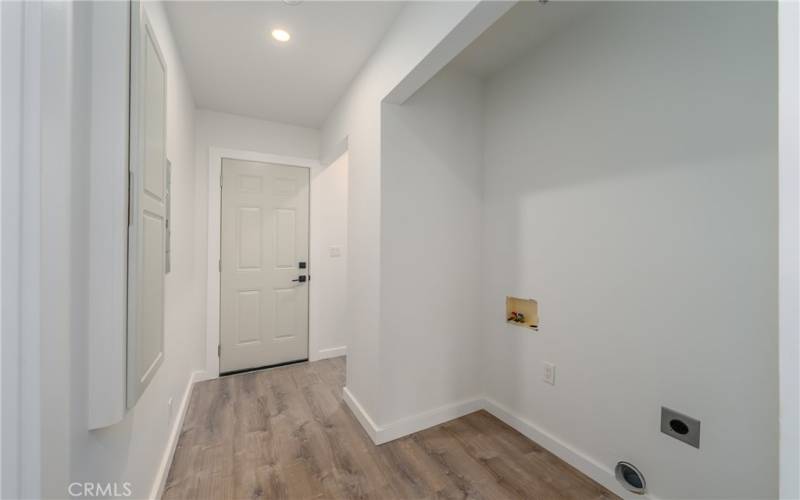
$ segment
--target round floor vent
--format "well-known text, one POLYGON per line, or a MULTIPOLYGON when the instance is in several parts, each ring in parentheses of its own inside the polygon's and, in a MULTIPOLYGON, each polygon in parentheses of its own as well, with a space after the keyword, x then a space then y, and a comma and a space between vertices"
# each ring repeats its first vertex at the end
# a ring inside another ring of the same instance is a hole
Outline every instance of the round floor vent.
POLYGON ((643 474, 634 466, 627 462, 621 461, 616 464, 615 473, 616 478, 627 490, 637 494, 643 494, 646 490, 646 483, 643 474))

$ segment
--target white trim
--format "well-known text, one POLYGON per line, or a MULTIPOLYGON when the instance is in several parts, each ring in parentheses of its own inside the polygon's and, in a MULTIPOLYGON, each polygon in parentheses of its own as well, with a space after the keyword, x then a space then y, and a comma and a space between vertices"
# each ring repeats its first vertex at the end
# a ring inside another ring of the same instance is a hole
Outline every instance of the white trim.
MULTIPOLYGON (((0 175, 0 283, 3 283, 3 257, 4 253, 3 246, 2 214, 3 212, 2 175, 0 175)), ((2 159, 3 147, 3 128, 2 126, 3 118, 3 67, 0 63, 0 159, 2 159)), ((0 453, 0 495, 2 495, 2 490, 3 478, 6 474, 6 468, 2 453, 0 453)), ((0 52, 4 46, 3 39, 3 9, 0 5, 0 52)), ((0 410, 0 450, 3 450, 3 430, 4 420, 2 408, 0 410)), ((3 300, 2 287, 0 285, 0 332, 2 331, 3 300)), ((0 401, 3 401, 3 378, 2 369, 0 369, 0 401)), ((0 361, 2 361, 4 339, 1 333, 0 334, 0 361)), ((13 45, 15 56, 18 51, 18 46, 16 43, 13 45)), ((15 177, 18 173, 16 168, 11 169, 15 177)), ((13 399, 16 403, 16 393, 13 399)), ((13 311, 18 310, 14 306, 13 311)), ((16 114, 12 115, 16 118, 16 114)))
POLYGON ((446 422, 483 409, 484 406, 482 398, 473 398, 466 400, 440 407, 398 420, 381 427, 378 436, 379 441, 375 444, 382 444, 405 436, 446 422))
POLYGON ((2 259, 2 325, 0 329, 2 384, 2 399, 0 405, 2 443, 0 463, 0 498, 33 498, 42 496, 41 409, 40 357, 41 319, 41 231, 42 79, 44 4, 37 2, 0 2, 3 27, 1 47, 3 120, 2 141, 2 219, 0 226, 3 236, 2 259))
POLYGON ((800 315, 797 310, 800 299, 800 200, 800 143, 800 98, 797 93, 800 87, 800 5, 795 1, 780 1, 778 5, 779 61, 779 296, 779 390, 780 397, 779 428, 780 439, 779 444, 779 496, 783 499, 797 499, 800 495, 800 375, 799 365, 800 345, 800 315))
POLYGON ((22 73, 24 54, 25 19, 24 12, 26 6, 17 2, 2 2, 0 8, 3 13, 2 50, 0 88, 3 108, 0 117, 4 125, 0 134, 1 156, 0 183, 2 187, 2 217, 0 223, 2 242, 0 249, 0 265, 3 275, 0 285, 3 290, 0 305, 2 316, 0 323, 0 378, 3 382, 0 386, 0 442, 0 498, 21 498, 21 431, 22 427, 20 379, 21 335, 21 276, 21 222, 22 200, 20 195, 21 181, 24 175, 21 125, 23 121, 22 96, 24 91, 22 73))
MULTIPOLYGON (((220 184, 221 170, 221 162, 223 158, 271 163, 316 169, 321 166, 319 160, 306 158, 279 155, 242 150, 211 147, 209 151, 208 223, 208 232, 207 291, 206 372, 213 377, 219 377, 219 359, 217 353, 220 338, 219 323, 220 289, 219 261, 220 257, 220 232, 221 188, 220 184)), ((312 238, 309 245, 313 244, 312 238)))
POLYGON ((347 387, 343 388, 343 399, 361 425, 375 444, 379 445, 440 424, 479 410, 485 410, 552 453, 579 471, 622 498, 659 500, 651 494, 636 495, 625 490, 616 480, 612 470, 593 458, 546 431, 530 421, 490 398, 478 397, 413 415, 383 426, 378 425, 366 411, 347 387))
POLYGON ((356 418, 376 445, 382 444, 454 419, 482 409, 484 400, 480 398, 474 398, 430 410, 395 421, 384 426, 377 425, 349 389, 346 386, 343 390, 343 399, 351 410, 356 418))
POLYGON ((658 500, 650 494, 636 495, 625 490, 616 480, 613 471, 588 455, 559 439, 525 418, 518 415, 508 408, 489 398, 484 398, 482 402, 485 410, 547 450, 620 497, 628 499, 632 498, 658 500))
POLYGON ((476 1, 455 27, 449 29, 446 35, 426 54, 422 60, 406 73, 404 77, 388 92, 382 101, 391 104, 402 104, 445 67, 451 60, 468 46, 483 32, 516 4, 516 0, 508 2, 484 1, 476 1))
POLYGON ((153 499, 160 499, 163 494, 170 467, 172 463, 175 452, 193 389, 195 383, 211 378, 205 371, 194 371, 190 376, 178 412, 169 435, 167 443, 148 498, 153 499))
POLYGON ((92 38, 91 65, 91 119, 89 227, 89 263, 88 354, 88 396, 87 425, 90 430, 110 426, 123 420, 126 408, 127 308, 128 193, 129 79, 130 4, 123 2, 97 2, 92 4, 92 38))
POLYGON ((347 387, 343 387, 343 399, 361 425, 375 444, 380 444, 378 436, 381 430, 362 406, 357 399, 347 387))
POLYGON ((310 356, 309 361, 314 361, 331 358, 346 356, 347 350, 347 346, 339 346, 336 347, 321 349, 315 352, 309 353, 310 356))

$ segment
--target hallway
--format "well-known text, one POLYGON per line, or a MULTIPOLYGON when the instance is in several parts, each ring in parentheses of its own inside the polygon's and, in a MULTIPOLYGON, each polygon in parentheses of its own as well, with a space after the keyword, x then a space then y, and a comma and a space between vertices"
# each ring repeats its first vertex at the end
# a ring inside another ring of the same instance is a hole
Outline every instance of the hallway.
POLYGON ((128 497, 136 500, 356 499, 800 499, 800 89, 800 0, 691 2, 499 0, 192 0, 0 1, 0 319, 0 500, 128 497))
POLYGON ((195 386, 165 489, 164 499, 325 498, 510 498, 567 499, 616 498, 611 493, 483 410, 380 446, 374 445, 340 398, 345 378, 345 357, 307 363, 303 363, 200 382, 195 386))

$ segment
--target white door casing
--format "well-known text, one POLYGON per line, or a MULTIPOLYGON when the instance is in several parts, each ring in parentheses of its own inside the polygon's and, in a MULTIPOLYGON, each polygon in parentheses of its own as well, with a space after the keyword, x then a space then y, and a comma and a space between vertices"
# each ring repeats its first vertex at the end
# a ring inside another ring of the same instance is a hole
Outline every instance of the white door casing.
POLYGON ((221 224, 220 323, 220 372, 224 373, 293 361, 308 359, 308 282, 293 281, 307 275, 309 244, 309 172, 307 168, 231 159, 222 159, 221 224), (307 263, 305 270, 298 267, 301 262, 307 263))
POLYGON ((165 183, 166 155, 166 88, 167 80, 166 65, 147 15, 139 2, 131 2, 131 72, 129 214, 127 367, 127 407, 132 408, 154 376, 164 357, 164 297, 166 188, 165 183))

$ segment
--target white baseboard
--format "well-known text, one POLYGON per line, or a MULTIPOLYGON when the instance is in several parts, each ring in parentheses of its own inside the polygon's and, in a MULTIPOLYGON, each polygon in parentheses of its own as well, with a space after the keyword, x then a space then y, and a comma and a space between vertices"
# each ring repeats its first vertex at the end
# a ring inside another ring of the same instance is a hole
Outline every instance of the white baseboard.
POLYGON ((380 429, 374 422, 366 411, 347 387, 343 387, 343 399, 361 425, 375 444, 380 444, 378 441, 378 436, 380 429))
POLYGON ((549 433, 490 398, 478 397, 438 408, 408 417, 383 426, 378 426, 352 393, 345 386, 343 397, 346 403, 362 426, 376 445, 382 444, 431 427, 482 409, 490 413, 516 430, 563 460, 612 492, 625 499, 636 499, 659 500, 651 495, 636 495, 626 490, 616 481, 613 471, 588 455, 549 433))
MULTIPOLYGON (((616 481, 613 471, 588 455, 549 433, 532 422, 490 398, 484 397, 477 397, 437 408, 401 419, 383 426, 378 425, 368 413, 349 389, 346 386, 343 390, 343 399, 361 425, 375 444, 379 445, 460 417, 482 409, 487 411, 516 430, 563 460, 584 474, 614 493, 625 499, 637 499, 660 500, 650 494, 642 495, 635 495, 627 491, 616 481)), ((197 371, 192 373, 171 432, 161 463, 152 488, 150 498, 160 499, 164 489, 169 469, 177 444, 193 386, 196 382, 212 378, 204 371, 197 371)))
POLYGON ((622 498, 629 499, 640 499, 659 500, 649 494, 637 495, 627 491, 617 482, 613 471, 586 454, 549 433, 530 421, 516 414, 504 406, 489 398, 483 398, 484 409, 519 432, 571 465, 573 467, 622 498))
POLYGON ((483 408, 483 398, 472 398, 463 401, 440 407, 401 419, 381 427, 376 444, 382 444, 402 437, 449 421, 479 410, 483 408))
POLYGON ((325 359, 338 357, 342 356, 346 356, 347 350, 347 345, 330 348, 321 349, 311 355, 310 361, 315 361, 325 359))
POLYGON ((149 498, 155 500, 160 500, 164 491, 168 474, 174 455, 188 406, 194 383, 212 378, 206 371, 193 371, 187 384, 180 406, 169 435, 160 465, 150 492, 149 498))
POLYGON ((373 419, 366 411, 349 389, 346 386, 343 390, 343 399, 359 422, 375 444, 379 445, 457 418, 481 409, 483 401, 480 397, 441 407, 411 416, 391 423, 384 426, 377 425, 373 419))

